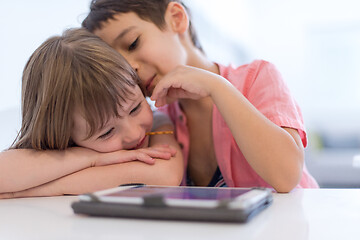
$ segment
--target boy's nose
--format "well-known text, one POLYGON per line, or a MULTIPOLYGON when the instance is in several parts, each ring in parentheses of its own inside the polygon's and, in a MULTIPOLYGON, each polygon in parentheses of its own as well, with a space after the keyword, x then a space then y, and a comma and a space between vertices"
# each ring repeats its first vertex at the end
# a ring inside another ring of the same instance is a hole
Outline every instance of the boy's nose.
POLYGON ((129 60, 129 63, 134 70, 138 73, 139 69, 139 64, 134 59, 130 59, 132 60, 129 60))

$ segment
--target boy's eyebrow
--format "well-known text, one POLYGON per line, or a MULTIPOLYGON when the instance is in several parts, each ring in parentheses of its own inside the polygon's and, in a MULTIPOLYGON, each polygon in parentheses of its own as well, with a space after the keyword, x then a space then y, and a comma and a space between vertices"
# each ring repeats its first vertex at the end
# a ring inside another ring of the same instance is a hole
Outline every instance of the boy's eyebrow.
POLYGON ((121 32, 120 33, 113 41, 112 44, 113 45, 120 39, 122 38, 129 32, 135 28, 136 28, 135 26, 131 26, 125 29, 121 32))

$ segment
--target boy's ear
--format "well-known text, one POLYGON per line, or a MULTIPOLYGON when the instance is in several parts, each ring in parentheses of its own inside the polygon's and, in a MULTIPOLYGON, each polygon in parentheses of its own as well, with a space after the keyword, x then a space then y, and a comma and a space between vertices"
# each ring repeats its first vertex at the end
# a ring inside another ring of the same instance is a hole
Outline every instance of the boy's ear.
POLYGON ((165 20, 168 24, 169 27, 174 31, 178 33, 184 33, 188 30, 189 24, 188 14, 184 8, 181 3, 175 2, 170 2, 167 7, 167 9, 165 13, 165 20))

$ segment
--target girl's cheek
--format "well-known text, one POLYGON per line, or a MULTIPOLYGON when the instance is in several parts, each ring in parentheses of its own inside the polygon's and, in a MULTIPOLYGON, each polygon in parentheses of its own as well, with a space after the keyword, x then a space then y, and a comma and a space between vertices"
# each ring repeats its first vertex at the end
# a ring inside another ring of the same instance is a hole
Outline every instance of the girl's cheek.
POLYGON ((113 141, 107 142, 98 143, 95 145, 94 146, 93 150, 104 153, 117 151, 119 150, 123 150, 121 142, 114 139, 113 141))

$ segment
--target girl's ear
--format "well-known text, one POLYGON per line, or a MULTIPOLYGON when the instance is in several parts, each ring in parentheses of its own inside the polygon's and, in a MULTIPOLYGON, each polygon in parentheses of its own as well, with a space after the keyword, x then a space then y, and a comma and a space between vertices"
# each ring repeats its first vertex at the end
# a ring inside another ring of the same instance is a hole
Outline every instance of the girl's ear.
POLYGON ((188 30, 189 26, 189 22, 188 15, 185 9, 182 5, 181 3, 175 2, 170 2, 167 7, 167 9, 165 13, 165 20, 170 28, 171 29, 176 32, 181 34, 186 32, 188 30))

